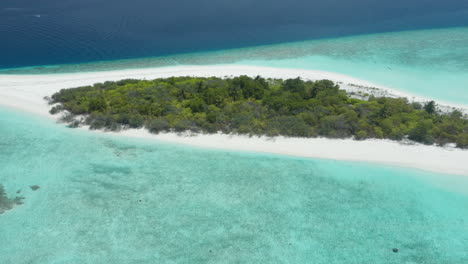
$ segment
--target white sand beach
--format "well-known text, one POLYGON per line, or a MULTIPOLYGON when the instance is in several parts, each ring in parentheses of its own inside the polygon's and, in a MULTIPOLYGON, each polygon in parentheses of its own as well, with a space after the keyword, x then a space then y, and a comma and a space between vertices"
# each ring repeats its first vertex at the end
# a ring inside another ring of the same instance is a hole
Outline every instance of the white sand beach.
MULTIPOLYGON (((174 133, 153 135, 143 130, 125 130, 118 135, 160 140, 176 143, 181 143, 199 147, 272 153, 306 157, 342 160, 372 162, 391 165, 415 168, 451 174, 468 175, 468 151, 447 147, 428 146, 419 144, 407 144, 386 140, 368 140, 362 141, 319 138, 310 139, 278 137, 274 138, 254 137, 218 134, 214 135, 179 136, 174 133)), ((63 74, 31 75, 0 75, 0 105, 11 107, 25 111, 54 118, 48 113, 49 107, 43 98, 51 95, 61 89, 93 84, 98 82, 113 81, 130 78, 137 79, 150 79, 175 76, 223 77, 244 75, 253 76, 259 75, 269 78, 291 78, 300 77, 306 80, 314 80, 327 79, 340 83, 341 87, 349 91, 357 91, 361 87, 377 87, 379 92, 389 96, 402 96, 418 101, 427 101, 428 99, 417 97, 348 76, 329 72, 311 70, 289 69, 234 65, 215 65, 211 66, 183 66, 147 69, 137 69, 113 71, 63 74)), ((451 105, 466 111, 467 107, 462 105, 451 105)))

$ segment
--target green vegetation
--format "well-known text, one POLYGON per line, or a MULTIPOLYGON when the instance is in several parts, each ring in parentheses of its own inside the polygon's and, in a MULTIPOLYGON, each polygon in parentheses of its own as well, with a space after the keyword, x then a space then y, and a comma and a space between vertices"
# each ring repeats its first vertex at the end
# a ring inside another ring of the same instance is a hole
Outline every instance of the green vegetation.
POLYGON ((468 148, 468 117, 457 110, 450 113, 439 113, 434 102, 423 105, 416 103, 409 103, 405 98, 376 98, 372 96, 366 101, 349 97, 346 92, 330 81, 304 81, 299 78, 286 80, 255 78, 242 76, 228 79, 210 78, 176 77, 149 81, 143 80, 127 80, 101 83, 90 86, 62 90, 50 97, 50 104, 56 104, 50 112, 54 114, 67 110, 63 120, 74 127, 84 124, 89 125, 91 129, 103 129, 117 131, 124 128, 137 128, 146 127, 152 134, 164 131, 189 131, 211 133, 216 132, 274 136, 315 137, 320 136, 336 138, 344 138, 353 136, 357 139, 380 138, 399 140, 406 138, 426 144, 436 144, 456 143, 459 148, 468 148), (84 119, 76 119, 82 115, 84 119))

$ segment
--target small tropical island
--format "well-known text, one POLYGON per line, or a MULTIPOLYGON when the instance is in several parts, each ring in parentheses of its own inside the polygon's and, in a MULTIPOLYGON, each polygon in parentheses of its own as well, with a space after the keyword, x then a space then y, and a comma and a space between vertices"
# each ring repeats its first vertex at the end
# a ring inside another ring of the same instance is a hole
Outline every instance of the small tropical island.
POLYGON ((149 80, 126 79, 121 81, 98 83, 93 85, 61 90, 47 99, 52 106, 50 114, 64 113, 60 119, 71 127, 86 125, 91 129, 114 131, 131 128, 146 128, 150 133, 171 132, 182 132, 240 134, 266 136, 348 138, 352 137, 357 140, 375 138, 399 141, 405 139, 429 145, 436 144, 440 146, 452 144, 459 148, 468 148, 468 116, 460 111, 440 111, 434 101, 425 103, 411 102, 405 98, 399 98, 367 96, 354 96, 341 89, 337 84, 329 80, 305 81, 300 78, 288 79, 268 79, 260 77, 239 76, 231 78, 172 77, 149 80))

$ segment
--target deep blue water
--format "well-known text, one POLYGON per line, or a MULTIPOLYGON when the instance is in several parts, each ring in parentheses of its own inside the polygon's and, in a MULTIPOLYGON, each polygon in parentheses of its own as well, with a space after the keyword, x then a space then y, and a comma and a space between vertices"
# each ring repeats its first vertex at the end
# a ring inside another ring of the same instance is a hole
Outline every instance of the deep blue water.
POLYGON ((73 63, 164 55, 176 53, 229 48, 290 41, 390 31, 458 26, 468 26, 468 0, 416 0, 410 1, 350 0, 319 1, 313 0, 292 0, 288 1, 266 0, 239 0, 235 1, 219 0, 201 0, 195 1, 183 0, 161 1, 137 0, 131 1, 119 0, 1 0, 0 5, 0 68, 53 64, 73 63))

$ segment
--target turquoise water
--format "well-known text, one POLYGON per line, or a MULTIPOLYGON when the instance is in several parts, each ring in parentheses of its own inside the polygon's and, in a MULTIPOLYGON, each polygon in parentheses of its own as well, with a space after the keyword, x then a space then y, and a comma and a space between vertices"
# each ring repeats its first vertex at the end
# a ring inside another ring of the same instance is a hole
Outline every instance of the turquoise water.
POLYGON ((96 71, 117 69, 155 67, 179 65, 240 64, 322 70, 345 74, 373 82, 380 85, 441 101, 462 104, 468 104, 468 27, 398 32, 298 42, 210 52, 195 53, 173 56, 81 64, 35 67, 5 70, 1 73, 50 73, 96 71))
POLYGON ((296 158, 276 155, 208 150, 176 145, 103 135, 58 126, 52 121, 0 108, 0 180, 10 197, 25 196, 24 204, 0 215, 0 263, 399 263, 468 263, 468 178, 358 163, 296 158), (32 191, 30 185, 40 185, 40 190, 32 191), (393 253, 391 248, 399 248, 399 253, 393 253))

